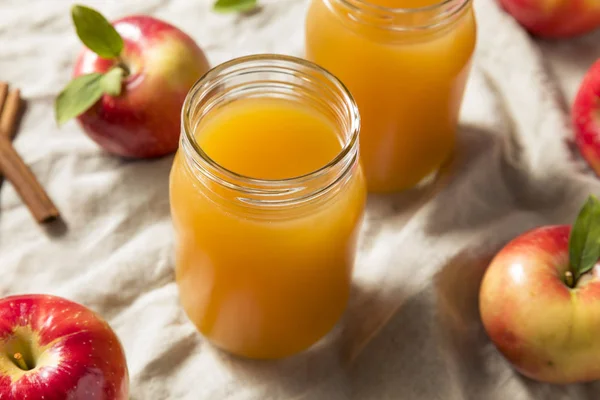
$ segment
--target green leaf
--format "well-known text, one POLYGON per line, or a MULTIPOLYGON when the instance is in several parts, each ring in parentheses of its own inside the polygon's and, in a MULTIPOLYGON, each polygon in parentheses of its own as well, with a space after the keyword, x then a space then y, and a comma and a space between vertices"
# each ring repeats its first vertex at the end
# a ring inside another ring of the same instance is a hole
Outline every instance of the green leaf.
POLYGON ((100 99, 103 93, 101 82, 104 74, 96 73, 89 74, 80 76, 71 81, 58 96, 55 102, 55 115, 59 126, 71 119, 78 116, 86 111, 100 99))
POLYGON ((213 6, 213 10, 220 13, 243 12, 250 11, 257 7, 257 0, 217 0, 213 6))
POLYGON ((96 11, 87 7, 79 5, 72 6, 72 17, 76 30, 77 34, 82 42, 91 50, 103 58, 108 59, 119 57, 124 45, 123 40, 119 34, 106 18, 96 11))
POLYGON ((595 196, 590 196, 581 210, 573 227, 569 242, 569 253, 571 268, 576 282, 581 275, 591 270, 600 258, 600 202, 595 196))
POLYGON ((122 81, 125 71, 120 67, 114 67, 103 76, 100 81, 100 86, 103 92, 111 96, 115 97, 120 95, 122 90, 122 81))

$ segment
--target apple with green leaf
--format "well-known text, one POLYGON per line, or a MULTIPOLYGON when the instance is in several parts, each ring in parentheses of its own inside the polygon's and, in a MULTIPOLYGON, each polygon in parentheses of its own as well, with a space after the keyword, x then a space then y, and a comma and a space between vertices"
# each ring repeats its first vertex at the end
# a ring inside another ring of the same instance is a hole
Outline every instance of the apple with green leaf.
POLYGON ((529 378, 550 383, 561 384, 586 382, 600 379, 600 202, 592 195, 582 209, 573 227, 562 225, 541 227, 525 233, 511 241, 495 256, 484 276, 480 290, 480 313, 485 330, 497 348, 516 369, 529 378))
POLYGON ((118 338, 106 321, 88 308, 63 298, 49 295, 18 295, 0 299, 0 400, 127 400, 129 388, 128 370, 123 349, 118 338))
POLYGON ((56 119, 60 125, 76 117, 86 134, 108 152, 121 156, 135 158, 149 158, 162 156, 174 152, 179 144, 181 110, 186 95, 196 80, 209 70, 209 64, 203 51, 192 38, 174 26, 149 16, 138 15, 122 18, 111 24, 99 13, 91 8, 75 5, 72 9, 72 17, 78 36, 86 46, 77 59, 74 70, 74 78, 58 96, 55 105, 56 119))

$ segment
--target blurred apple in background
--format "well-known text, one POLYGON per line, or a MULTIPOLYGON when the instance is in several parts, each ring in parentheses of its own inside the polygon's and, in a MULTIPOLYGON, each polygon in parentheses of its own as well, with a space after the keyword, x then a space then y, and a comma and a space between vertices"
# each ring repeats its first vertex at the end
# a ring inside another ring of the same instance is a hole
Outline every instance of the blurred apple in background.
POLYGON ((99 316, 84 306, 59 297, 46 295, 23 295, 8 297, 0 300, 0 399, 7 400, 127 400, 129 383, 128 371, 123 349, 117 337, 108 324, 99 316))
POLYGON ((600 1, 596 0, 499 0, 502 7, 530 32, 536 36, 548 38, 561 38, 577 36, 592 31, 600 26, 600 1))
POLYGON ((587 73, 580 87, 575 100, 572 111, 572 117, 575 130, 575 140, 582 155, 599 177, 600 175, 600 60, 598 60, 587 73))
POLYGON ((126 157, 145 158, 161 156, 176 151, 180 132, 181 109, 189 89, 210 67, 202 49, 186 34, 170 24, 148 16, 131 16, 109 23, 101 14, 89 8, 75 5, 72 9, 72 17, 79 37, 86 46, 77 59, 74 71, 74 79, 56 99, 56 119, 61 124, 76 116, 84 131, 98 144, 110 153, 126 157))
POLYGON ((574 226, 551 226, 535 229, 516 238, 498 253, 485 273, 480 291, 480 311, 484 327, 499 351, 522 373, 530 378, 541 381, 560 384, 600 380, 600 262, 600 202, 591 196, 580 214, 574 226))

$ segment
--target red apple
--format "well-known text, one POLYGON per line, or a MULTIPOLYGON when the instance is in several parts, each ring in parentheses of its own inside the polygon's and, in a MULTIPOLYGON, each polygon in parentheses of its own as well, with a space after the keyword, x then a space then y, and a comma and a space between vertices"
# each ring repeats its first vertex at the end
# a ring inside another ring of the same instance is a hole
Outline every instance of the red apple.
POLYGON ((600 60, 598 60, 585 76, 577 94, 572 111, 573 124, 575 128, 575 139, 582 155, 599 177, 600 175, 600 60))
POLYGON ((108 324, 98 315, 81 305, 62 298, 48 295, 23 295, 8 297, 0 300, 0 399, 7 400, 124 400, 128 399, 128 372, 123 349, 117 337, 108 324))
POLYGON ((124 157, 147 158, 160 156, 176 151, 180 134, 181 111, 184 100, 190 88, 210 67, 204 53, 190 37, 177 28, 163 21, 147 16, 130 16, 114 22, 113 26, 123 39, 124 46, 119 60, 102 58, 86 47, 77 59, 74 71, 75 77, 95 72, 105 73, 115 65, 122 65, 130 72, 124 79, 122 93, 118 96, 104 95, 92 108, 77 118, 86 133, 97 143, 107 151, 124 157))
POLYGON ((530 32, 536 36, 548 38, 561 38, 577 36, 591 31, 600 26, 600 2, 596 0, 499 0, 502 7, 530 32))
POLYGON ((484 326, 489 336, 499 350, 521 373, 535 380, 562 384, 595 380, 600 378, 600 264, 596 264, 592 269, 581 276, 576 283, 570 282, 569 240, 571 228, 565 225, 536 228, 518 237, 512 241, 498 253, 485 273, 480 292, 480 312, 484 326))

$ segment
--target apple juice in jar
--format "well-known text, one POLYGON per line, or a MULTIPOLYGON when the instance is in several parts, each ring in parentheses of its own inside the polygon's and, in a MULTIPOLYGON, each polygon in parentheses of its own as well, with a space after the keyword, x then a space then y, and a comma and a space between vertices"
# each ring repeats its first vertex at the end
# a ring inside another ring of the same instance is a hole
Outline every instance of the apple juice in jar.
POLYGON ((316 65, 296 58, 264 55, 233 60, 212 70, 192 88, 184 105, 182 140, 171 173, 170 192, 172 216, 177 235, 176 276, 181 302, 188 316, 202 334, 215 345, 237 355, 254 358, 279 358, 304 350, 322 338, 336 323, 344 311, 348 299, 358 234, 365 204, 366 188, 358 157, 359 114, 352 97, 338 80, 316 65))
POLYGON ((412 188, 437 171, 453 152, 460 108, 476 41, 476 23, 470 0, 311 0, 306 22, 306 54, 308 59, 317 63, 337 76, 349 89, 357 101, 361 115, 361 157, 369 190, 375 192, 392 192, 412 188))

